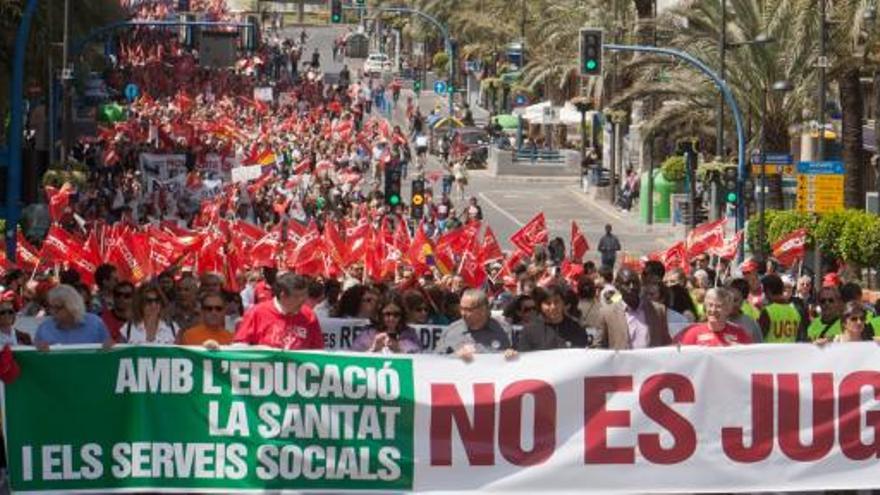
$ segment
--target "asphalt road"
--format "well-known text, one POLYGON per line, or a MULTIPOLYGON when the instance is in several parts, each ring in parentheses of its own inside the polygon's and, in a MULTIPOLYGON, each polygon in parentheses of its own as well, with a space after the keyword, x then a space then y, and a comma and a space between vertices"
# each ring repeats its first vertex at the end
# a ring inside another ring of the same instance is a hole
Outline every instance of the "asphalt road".
MULTIPOLYGON (((681 235, 680 231, 666 226, 647 227, 638 223, 634 214, 619 211, 606 202, 594 201, 581 191, 578 178, 493 178, 484 171, 471 171, 466 196, 476 196, 483 210, 484 217, 495 232, 504 249, 511 249, 509 237, 539 212, 544 212, 551 238, 558 236, 569 242, 571 219, 576 220, 591 246, 587 259, 599 260, 595 249, 607 223, 612 225, 625 251, 640 255, 670 246, 681 235)), ((322 69, 327 75, 329 81, 333 81, 345 62, 354 76, 361 66, 362 60, 332 60, 332 42, 347 27, 321 26, 305 28, 309 35, 304 52, 304 58, 309 59, 315 47, 319 50, 322 69)), ((419 105, 424 115, 437 106, 446 111, 446 100, 427 89, 420 94, 419 105)), ((405 88, 399 106, 393 113, 393 121, 406 129, 404 101, 413 94, 405 88)), ((281 31, 286 36, 297 39, 303 28, 291 27, 281 31)), ((432 156, 429 160, 428 171, 442 170, 439 158, 432 156)), ((486 113, 475 108, 474 112, 478 125, 485 122, 486 113)), ((403 185, 404 198, 409 198, 409 179, 403 185)), ((433 186, 435 197, 439 197, 441 184, 437 181, 433 186)))

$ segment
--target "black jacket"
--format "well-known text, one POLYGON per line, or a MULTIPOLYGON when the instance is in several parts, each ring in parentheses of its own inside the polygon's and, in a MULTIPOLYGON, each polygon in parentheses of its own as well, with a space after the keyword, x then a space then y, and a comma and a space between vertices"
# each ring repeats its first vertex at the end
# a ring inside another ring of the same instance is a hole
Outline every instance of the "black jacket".
POLYGON ((518 343, 518 351, 523 352, 570 348, 587 348, 589 344, 587 332, 578 323, 567 316, 565 316, 562 322, 557 325, 548 324, 542 319, 538 319, 524 328, 520 335, 518 343))

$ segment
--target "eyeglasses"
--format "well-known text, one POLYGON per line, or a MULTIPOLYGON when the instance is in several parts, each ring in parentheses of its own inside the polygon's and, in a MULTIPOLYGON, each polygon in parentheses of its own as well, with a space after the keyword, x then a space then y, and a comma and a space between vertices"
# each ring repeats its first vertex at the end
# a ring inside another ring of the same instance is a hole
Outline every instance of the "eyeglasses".
POLYGON ((523 306, 521 309, 521 311, 526 312, 531 312, 536 310, 536 306, 523 306))
POLYGON ((128 299, 132 298, 133 294, 132 292, 115 292, 113 296, 124 299, 128 299))
POLYGON ((11 309, 7 309, 9 310, 0 310, 0 316, 5 316, 14 315, 15 313, 15 311, 11 309))
POLYGON ((419 307, 414 309, 415 312, 427 312, 430 310, 426 307, 419 307))
POLYGON ((225 308, 222 306, 202 306, 202 311, 207 312, 212 312, 210 311, 218 312, 225 311, 225 308))
POLYGON ((862 322, 866 321, 866 319, 864 315, 852 315, 848 317, 847 318, 848 321, 862 321, 862 322))
POLYGON ((381 314, 385 317, 392 317, 399 318, 403 315, 402 314, 401 312, 384 312, 381 314))
POLYGON ((819 302, 821 304, 829 304, 837 302, 837 299, 833 298, 822 298, 824 299, 820 299, 819 302))

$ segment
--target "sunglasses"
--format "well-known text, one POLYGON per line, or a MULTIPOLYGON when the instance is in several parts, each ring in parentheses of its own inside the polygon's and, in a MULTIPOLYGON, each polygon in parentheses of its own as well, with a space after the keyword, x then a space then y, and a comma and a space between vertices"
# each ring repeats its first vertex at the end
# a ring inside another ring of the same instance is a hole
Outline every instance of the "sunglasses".
POLYGON ((862 322, 866 321, 866 319, 864 315, 854 315, 847 317, 848 322, 849 321, 862 321, 862 322))
POLYGON ((225 308, 222 306, 202 306, 202 310, 206 312, 212 312, 210 311, 218 312, 225 311, 225 308))
POLYGON ((9 310, 0 310, 0 316, 5 316, 14 315, 15 313, 15 311, 11 309, 7 309, 9 310))
POLYGON ((837 302, 837 299, 831 298, 822 298, 824 299, 820 299, 819 302, 821 304, 829 304, 837 302))
POLYGON ((523 306, 521 309, 521 311, 526 312, 531 312, 536 310, 536 306, 523 306))
POLYGON ((133 297, 133 293, 129 292, 115 292, 113 296, 124 299, 128 299, 133 297))
POLYGON ((399 318, 403 315, 402 314, 401 312, 384 312, 381 314, 385 317, 392 317, 399 318))

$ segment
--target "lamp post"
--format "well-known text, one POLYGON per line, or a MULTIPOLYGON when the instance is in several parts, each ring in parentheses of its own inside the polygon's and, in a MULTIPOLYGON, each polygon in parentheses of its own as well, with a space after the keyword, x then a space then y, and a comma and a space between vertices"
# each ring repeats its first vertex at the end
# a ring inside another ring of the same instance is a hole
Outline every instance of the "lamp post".
POLYGON ((771 87, 765 87, 763 92, 760 134, 760 155, 761 160, 760 171, 760 180, 761 194, 759 204, 759 253, 762 260, 764 259, 764 247, 766 236, 765 212, 766 206, 767 185, 766 170, 766 152, 765 148, 766 132, 766 116, 768 105, 768 97, 771 90, 777 93, 783 93, 791 91, 794 88, 788 80, 774 82, 771 87))

